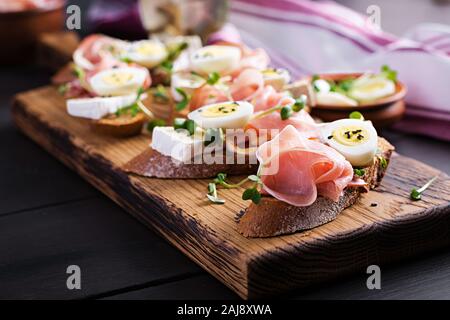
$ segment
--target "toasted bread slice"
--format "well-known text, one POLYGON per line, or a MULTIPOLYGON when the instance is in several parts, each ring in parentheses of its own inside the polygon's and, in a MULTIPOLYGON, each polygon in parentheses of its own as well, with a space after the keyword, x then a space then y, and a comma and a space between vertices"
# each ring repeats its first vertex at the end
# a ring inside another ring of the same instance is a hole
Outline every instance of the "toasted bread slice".
POLYGON ((142 113, 138 113, 134 116, 126 114, 118 116, 111 114, 101 119, 90 122, 91 128, 95 131, 99 133, 113 136, 118 137, 128 137, 139 134, 141 133, 143 125, 146 120, 146 116, 142 113))
MULTIPOLYGON (((353 187, 345 189, 338 202, 319 196, 315 202, 311 205, 306 207, 297 207, 278 200, 270 196, 263 196, 258 205, 251 203, 249 207, 238 215, 238 231, 246 237, 268 237, 292 233, 313 228, 334 220, 339 213, 356 202, 362 192, 368 191, 361 187, 353 187)), ((364 176, 361 178, 368 183, 369 188, 374 188, 380 184, 384 176, 394 148, 389 142, 382 138, 378 138, 378 147, 379 151, 374 162, 370 167, 366 167, 364 176), (386 159, 385 163, 382 159, 386 159)))

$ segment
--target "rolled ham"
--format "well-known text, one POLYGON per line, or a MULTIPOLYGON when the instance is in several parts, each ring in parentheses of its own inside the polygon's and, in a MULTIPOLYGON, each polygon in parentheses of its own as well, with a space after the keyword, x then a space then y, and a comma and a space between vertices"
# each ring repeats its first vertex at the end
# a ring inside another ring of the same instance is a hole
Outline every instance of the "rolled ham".
POLYGON ((353 178, 353 169, 350 163, 340 154, 335 150, 321 143, 308 139, 296 130, 294 126, 288 125, 275 137, 258 148, 256 155, 260 165, 259 172, 263 186, 263 192, 271 195, 277 199, 295 206, 308 206, 315 202, 319 194, 334 201, 338 201, 344 190, 353 178))

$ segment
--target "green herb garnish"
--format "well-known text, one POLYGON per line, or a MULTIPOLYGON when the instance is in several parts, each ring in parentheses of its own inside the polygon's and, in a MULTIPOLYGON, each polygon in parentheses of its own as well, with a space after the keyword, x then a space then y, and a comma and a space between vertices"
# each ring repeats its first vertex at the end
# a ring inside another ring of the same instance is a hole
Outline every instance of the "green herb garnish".
POLYGON ((224 204, 225 202, 225 200, 218 198, 217 192, 216 185, 215 183, 209 183, 208 185, 208 189, 207 198, 212 202, 218 204, 224 204))
POLYGON ((159 101, 163 103, 164 103, 168 102, 169 98, 169 96, 166 89, 163 85, 158 85, 153 91, 152 93, 154 98, 159 101))
POLYGON ((216 178, 214 180, 215 183, 221 183, 225 182, 225 180, 227 176, 225 173, 218 173, 216 178))
POLYGON ((197 126, 193 120, 181 118, 175 118, 174 121, 173 126, 175 130, 180 129, 187 130, 188 134, 193 136, 196 130, 197 126))
POLYGON ((174 48, 170 50, 167 58, 166 61, 174 61, 179 55, 179 54, 189 46, 187 42, 183 42, 179 44, 174 48))
POLYGON ((354 111, 349 114, 349 118, 352 119, 364 120, 364 119, 363 115, 359 112, 358 111, 354 111))
POLYGON ((184 124, 185 129, 189 132, 189 135, 194 135, 196 129, 196 125, 194 121, 189 119, 187 119, 184 124))
POLYGON ((177 92, 182 96, 182 100, 181 101, 177 103, 175 107, 177 111, 180 111, 186 108, 186 107, 189 103, 190 99, 190 96, 181 88, 175 88, 176 92, 177 92))
POLYGON ((167 57, 159 66, 166 71, 166 72, 171 73, 173 68, 173 62, 180 54, 180 53, 188 47, 188 43, 187 42, 183 42, 173 47, 175 48, 170 49, 167 57))
POLYGON ((209 74, 207 79, 207 83, 210 85, 214 85, 219 81, 220 77, 219 73, 215 72, 213 72, 209 74))
POLYGON ((57 88, 59 94, 63 95, 67 92, 68 88, 68 84, 63 84, 59 86, 58 89, 57 88))
POLYGON ((384 157, 380 155, 379 157, 378 155, 378 157, 380 161, 380 165, 382 169, 386 169, 388 165, 388 163, 385 157, 384 157))
POLYGON ((292 111, 297 112, 301 111, 305 106, 307 101, 307 96, 303 94, 298 98, 296 99, 294 104, 292 106, 292 111))
POLYGON ((387 65, 383 65, 381 68, 381 74, 388 79, 395 82, 397 81, 397 71, 396 71, 392 69, 387 65))
POLYGON ((305 95, 301 95, 301 97, 295 100, 295 102, 291 105, 281 106, 283 105, 278 105, 266 110, 256 114, 253 118, 253 119, 257 119, 262 118, 274 112, 279 111, 280 111, 280 116, 282 120, 286 120, 290 118, 291 117, 293 112, 298 112, 302 110, 305 106, 306 104, 307 98, 305 95))
POLYGON ((134 102, 130 105, 122 108, 119 108, 115 113, 116 116, 120 116, 125 114, 129 114, 133 117, 137 115, 141 110, 139 105, 141 96, 145 92, 143 88, 141 87, 140 87, 137 92, 136 98, 134 102))
POLYGON ((355 168, 354 170, 354 174, 358 176, 360 176, 360 177, 365 175, 365 171, 366 170, 362 169, 355 168))
POLYGON ((242 197, 243 200, 252 200, 256 204, 260 203, 261 195, 258 189, 261 184, 262 186, 261 178, 257 175, 250 175, 246 178, 237 183, 230 183, 226 181, 227 175, 224 173, 219 173, 215 179, 208 186, 208 190, 215 190, 215 197, 208 197, 212 202, 216 203, 214 198, 217 198, 217 191, 216 187, 220 186, 226 189, 238 188, 248 182, 252 182, 253 184, 251 187, 244 190, 242 197))
POLYGON ((341 93, 346 94, 349 92, 353 85, 354 81, 354 79, 345 79, 336 83, 335 85, 331 91, 333 91, 341 93))
POLYGON ((436 176, 431 179, 424 185, 420 188, 418 189, 414 188, 412 189, 410 194, 410 198, 415 201, 420 200, 421 198, 422 193, 436 180, 438 176, 436 176))
POLYGON ((167 61, 163 61, 160 65, 164 70, 170 73, 171 72, 173 67, 173 63, 171 61, 165 60, 167 61))
POLYGON ((73 70, 74 73, 77 78, 81 80, 82 79, 84 79, 85 74, 84 70, 77 66, 75 66, 73 70))
POLYGON ((147 126, 147 130, 151 133, 155 127, 163 126, 167 125, 166 124, 165 120, 161 119, 154 119, 148 123, 147 126))
POLYGON ((280 115, 282 120, 287 120, 292 115, 292 111, 290 107, 284 106, 286 107, 282 107, 280 111, 280 115))
POLYGON ((178 129, 185 129, 185 125, 186 119, 182 118, 175 118, 174 121, 173 125, 175 130, 178 129))
POLYGON ((121 57, 120 60, 126 63, 132 63, 133 61, 128 57, 121 57))
POLYGON ((255 204, 259 204, 259 203, 261 199, 261 195, 257 188, 256 187, 252 187, 245 190, 242 195, 242 199, 245 200, 250 200, 255 204))
POLYGON ((260 177, 257 175, 249 175, 248 178, 248 180, 262 184, 260 177))

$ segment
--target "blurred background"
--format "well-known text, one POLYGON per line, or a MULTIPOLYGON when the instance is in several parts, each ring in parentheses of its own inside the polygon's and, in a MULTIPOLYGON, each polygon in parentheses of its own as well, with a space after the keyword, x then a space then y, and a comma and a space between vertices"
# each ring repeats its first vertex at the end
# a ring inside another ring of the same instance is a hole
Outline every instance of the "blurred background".
MULTIPOLYGON (((412 26, 421 23, 433 22, 437 23, 450 24, 450 0, 336 0, 336 2, 341 4, 365 15, 367 8, 371 5, 378 5, 382 11, 382 28, 387 31, 400 36, 412 26)), ((68 0, 67 5, 74 4, 79 5, 83 12, 86 13, 89 7, 100 1, 92 0, 68 0)), ((89 28, 86 14, 82 14, 82 28, 81 32, 88 32, 89 28)), ((214 0, 211 2, 226 2, 222 0, 214 0)), ((132 1, 118 1, 121 2, 134 2, 132 1)), ((151 0, 150 1, 156 2, 159 0, 151 0)), ((102 1, 107 3, 112 1, 102 1)), ((229 2, 234 0, 227 0, 229 2)))
POLYGON ((393 128, 405 132, 425 135, 450 142, 450 108, 448 104, 450 97, 447 85, 450 81, 450 0, 343 0, 329 1, 295 0, 75 0, 13 0, 0 2, 0 39, 2 46, 0 53, 0 65, 6 67, 16 65, 22 66, 36 64, 54 72, 70 61, 72 53, 79 43, 79 38, 91 33, 102 33, 124 39, 140 39, 155 35, 199 34, 206 44, 210 38, 228 41, 241 41, 253 48, 261 47, 270 55, 272 66, 288 69, 295 79, 322 73, 329 73, 378 71, 382 65, 388 65, 398 72, 399 78, 409 88, 406 97, 407 108, 397 108, 394 115, 383 113, 389 125, 402 118, 393 128), (58 31, 60 36, 50 36, 58 31))

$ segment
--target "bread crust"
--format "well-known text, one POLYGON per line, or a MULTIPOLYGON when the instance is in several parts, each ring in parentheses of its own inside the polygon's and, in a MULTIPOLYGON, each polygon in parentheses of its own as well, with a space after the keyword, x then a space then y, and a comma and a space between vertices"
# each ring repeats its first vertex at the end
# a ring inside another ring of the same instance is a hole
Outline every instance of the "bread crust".
MULTIPOLYGON (((258 206, 252 203, 248 208, 239 213, 237 218, 238 224, 238 231, 246 237, 269 237, 292 233, 303 230, 311 229, 331 221, 335 219, 339 213, 356 202, 362 192, 367 192, 367 189, 359 186, 345 189, 338 202, 319 196, 312 205, 304 207, 296 207, 269 196, 263 196, 258 206)), ((371 166, 364 168, 365 173, 362 179, 367 182, 371 190, 379 185, 384 176, 394 148, 388 141, 383 138, 378 138, 378 152, 373 164, 371 166), (386 165, 382 165, 382 157, 386 160, 386 165)))
POLYGON ((112 136, 117 137, 128 137, 140 134, 142 130, 144 124, 146 120, 146 116, 140 112, 132 117, 127 115, 116 117, 117 116, 106 117, 98 120, 90 121, 91 129, 98 133, 112 136))
POLYGON ((257 170, 257 164, 249 164, 249 160, 242 164, 226 164, 225 157, 223 162, 223 164, 216 163, 212 164, 196 163, 192 163, 188 164, 177 161, 168 156, 162 154, 155 150, 149 148, 131 160, 122 167, 127 172, 149 177, 175 179, 192 179, 211 178, 216 177, 218 173, 225 173, 231 175, 247 175, 255 173, 257 170))

